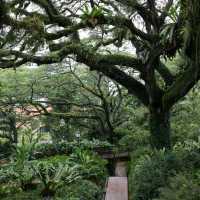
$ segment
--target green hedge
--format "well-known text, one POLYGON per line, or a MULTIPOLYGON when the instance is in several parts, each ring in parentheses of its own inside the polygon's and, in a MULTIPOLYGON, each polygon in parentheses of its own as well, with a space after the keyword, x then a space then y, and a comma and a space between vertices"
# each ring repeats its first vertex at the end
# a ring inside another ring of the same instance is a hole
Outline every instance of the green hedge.
POLYGON ((109 149, 111 149, 113 146, 107 142, 96 140, 88 141, 90 140, 83 140, 79 142, 76 141, 72 142, 48 143, 40 144, 38 144, 36 145, 34 149, 33 156, 35 158, 40 158, 52 156, 56 155, 69 154, 73 152, 76 148, 87 149, 97 151, 103 151, 109 149))

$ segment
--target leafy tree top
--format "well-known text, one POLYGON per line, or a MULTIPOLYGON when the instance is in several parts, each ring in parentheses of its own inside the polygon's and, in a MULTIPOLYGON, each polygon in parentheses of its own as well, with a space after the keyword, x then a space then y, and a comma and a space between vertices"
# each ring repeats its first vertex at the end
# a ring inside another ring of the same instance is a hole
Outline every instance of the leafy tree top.
POLYGON ((2 10, 0 18, 1 29, 0 68, 15 68, 29 62, 39 64, 37 65, 45 64, 60 63, 70 58, 77 62, 87 65, 91 70, 95 70, 102 73, 127 88, 129 92, 139 98, 145 105, 155 107, 164 110, 170 109, 174 103, 184 96, 199 79, 198 60, 199 39, 198 35, 199 29, 199 20, 196 20, 200 9, 199 2, 195 0, 188 1, 188 0, 177 1, 169 0, 158 1, 154 0, 128 0, 124 1, 120 0, 79 1, 49 0, 34 0, 24 1, 18 0, 4 1, 2 0, 0 8, 2 10), (182 53, 188 62, 184 63, 185 66, 184 71, 175 76, 166 65, 162 62, 163 58, 168 59, 174 57, 178 51, 182 51, 182 53), (164 81, 163 87, 159 83, 159 79, 164 81), (135 73, 141 77, 135 76, 135 73))

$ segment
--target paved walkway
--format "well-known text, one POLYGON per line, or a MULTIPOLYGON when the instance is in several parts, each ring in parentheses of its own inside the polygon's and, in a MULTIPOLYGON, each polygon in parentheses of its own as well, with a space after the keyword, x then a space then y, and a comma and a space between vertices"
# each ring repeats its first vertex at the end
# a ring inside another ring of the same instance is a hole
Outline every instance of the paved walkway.
POLYGON ((108 181, 108 183, 107 187, 105 200, 128 200, 128 184, 127 177, 110 177, 108 181))
POLYGON ((123 161, 119 161, 116 163, 115 170, 115 176, 120 177, 126 177, 127 175, 127 171, 126 167, 127 163, 123 161))

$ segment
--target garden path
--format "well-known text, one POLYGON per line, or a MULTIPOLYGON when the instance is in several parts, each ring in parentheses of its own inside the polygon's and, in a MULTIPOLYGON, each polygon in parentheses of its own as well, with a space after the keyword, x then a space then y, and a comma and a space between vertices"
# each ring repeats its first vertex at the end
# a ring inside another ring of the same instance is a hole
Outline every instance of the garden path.
POLYGON ((128 200, 128 182, 126 174, 126 162, 124 162, 120 161, 116 163, 115 172, 115 177, 109 177, 106 191, 106 195, 105 200, 128 200))

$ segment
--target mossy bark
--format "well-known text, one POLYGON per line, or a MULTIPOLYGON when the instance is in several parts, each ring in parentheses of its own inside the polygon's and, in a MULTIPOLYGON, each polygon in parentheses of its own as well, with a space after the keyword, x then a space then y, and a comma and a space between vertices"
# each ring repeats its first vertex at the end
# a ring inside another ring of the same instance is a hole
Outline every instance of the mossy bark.
POLYGON ((171 141, 170 137, 171 133, 170 122, 170 111, 165 111, 165 112, 158 108, 151 108, 150 111, 150 119, 149 123, 150 127, 150 132, 151 134, 150 139, 152 148, 159 149, 164 149, 162 148, 169 149, 171 148, 171 141))

